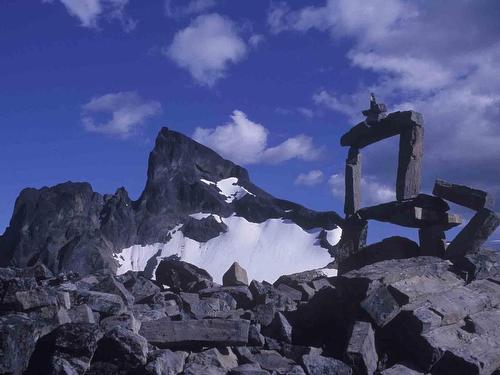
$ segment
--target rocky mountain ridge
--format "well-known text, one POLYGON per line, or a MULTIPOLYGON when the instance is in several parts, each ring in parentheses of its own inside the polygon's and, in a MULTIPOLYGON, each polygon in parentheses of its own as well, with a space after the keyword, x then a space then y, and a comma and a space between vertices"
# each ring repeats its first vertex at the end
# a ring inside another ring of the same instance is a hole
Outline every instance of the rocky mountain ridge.
POLYGON ((46 264, 53 272, 74 271, 84 274, 107 268, 116 271, 119 265, 115 254, 133 245, 163 244, 170 240, 174 228, 179 227, 185 237, 200 242, 206 242, 229 230, 223 221, 214 218, 226 218, 232 215, 243 218, 250 223, 263 223, 270 219, 280 219, 284 222, 291 222, 306 230, 318 227, 318 234, 323 230, 335 230, 343 220, 334 212, 316 212, 291 202, 275 198, 252 183, 245 169, 223 158, 210 149, 179 133, 165 128, 159 132, 154 148, 149 157, 146 187, 139 199, 133 202, 124 188, 119 188, 114 195, 102 195, 93 191, 90 184, 69 182, 51 187, 23 190, 17 199, 10 225, 0 239, 0 265, 29 266, 39 262, 46 264), (207 217, 196 219, 192 216, 201 213, 210 213, 207 217))

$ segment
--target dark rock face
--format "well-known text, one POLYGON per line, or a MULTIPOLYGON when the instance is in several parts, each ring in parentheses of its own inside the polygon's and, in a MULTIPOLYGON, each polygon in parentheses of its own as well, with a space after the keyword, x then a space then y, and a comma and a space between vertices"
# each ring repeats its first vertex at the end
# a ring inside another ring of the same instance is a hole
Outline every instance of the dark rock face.
POLYGON ((447 249, 447 256, 451 258, 465 255, 467 253, 473 253, 478 251, 479 249, 500 224, 500 215, 488 209, 484 208, 477 212, 457 236, 452 240, 447 249))
POLYGON ((358 149, 351 147, 348 152, 348 156, 346 160, 345 171, 345 194, 344 213, 347 215, 353 215, 360 208, 361 196, 361 177, 362 159, 358 149))
POLYGON ((186 262, 181 261, 174 258, 169 258, 161 261, 156 270, 156 280, 162 284, 167 285, 176 290, 184 290, 189 289, 190 285, 206 280, 211 282, 212 278, 206 271, 186 262))
MULTIPOLYGON (((274 285, 252 281, 249 286, 216 286, 194 291, 190 283, 179 283, 178 289, 167 289, 148 280, 139 272, 110 278, 109 274, 95 274, 82 277, 72 273, 55 276, 42 272, 36 280, 30 270, 0 267, 0 279, 3 292, 0 302, 0 367, 3 372, 18 374, 178 374, 182 373, 289 374, 374 374, 378 373, 491 374, 500 369, 500 334, 498 324, 500 320, 500 256, 497 252, 482 251, 449 261, 441 258, 424 256, 378 261, 344 273, 337 277, 327 278, 316 271, 282 276, 274 285), (299 290, 308 288, 311 294, 306 297, 299 290)), ((195 275, 206 273, 196 269, 195 275)))
POLYGON ((236 261, 228 270, 223 276, 223 286, 233 286, 248 285, 248 278, 246 270, 240 266, 236 261))
POLYGON ((484 191, 478 189, 474 189, 466 186, 451 183, 441 180, 436 180, 433 190, 433 194, 447 200, 468 208, 478 211, 484 208, 492 209, 494 204, 494 199, 492 195, 484 191))
POLYGON ((114 253, 135 244, 150 244, 169 241, 169 230, 180 224, 180 229, 187 237, 204 242, 226 231, 226 227, 212 216, 198 220, 188 216, 195 213, 206 212, 226 217, 235 213, 252 222, 262 222, 271 218, 290 220, 307 229, 315 228, 334 229, 344 221, 335 212, 314 212, 294 203, 275 198, 252 184, 246 170, 223 158, 208 148, 179 133, 163 128, 158 135, 155 146, 149 157, 146 187, 137 201, 132 201, 123 187, 111 195, 102 195, 93 191, 88 183, 66 182, 57 186, 23 190, 17 199, 10 225, 0 239, 0 266, 7 265, 26 267, 38 262, 47 266, 52 272, 73 271, 86 274, 105 269, 116 270, 117 264, 113 257, 114 253), (237 178, 239 185, 253 193, 228 203, 215 185, 205 183, 201 180, 216 182, 230 177, 237 178))

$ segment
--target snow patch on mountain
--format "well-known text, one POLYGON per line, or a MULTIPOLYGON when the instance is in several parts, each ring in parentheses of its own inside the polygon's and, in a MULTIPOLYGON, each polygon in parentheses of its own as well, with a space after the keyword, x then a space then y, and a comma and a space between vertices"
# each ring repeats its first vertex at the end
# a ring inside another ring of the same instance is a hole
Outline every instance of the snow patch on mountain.
MULTIPOLYGON (((270 219, 261 223, 250 222, 241 217, 234 215, 226 218, 220 218, 228 228, 226 232, 206 242, 199 242, 184 236, 183 232, 176 228, 170 232, 171 238, 167 243, 157 243, 145 246, 135 245, 125 249, 114 255, 119 264, 117 274, 123 274, 129 270, 142 271, 153 261, 155 267, 162 258, 176 254, 183 260, 207 270, 213 277, 216 282, 221 283, 223 275, 235 260, 247 270, 250 279, 263 280, 273 282, 281 275, 290 274, 307 270, 323 268, 333 260, 327 250, 320 246, 318 237, 322 229, 305 230, 293 222, 280 219, 270 219)), ((338 228, 327 232, 328 241, 333 245, 340 241, 341 229, 338 228)), ((199 213, 190 216, 200 220, 212 214, 199 213)), ((332 270, 332 275, 336 272, 332 270)))
POLYGON ((231 203, 232 201, 240 199, 248 194, 255 196, 255 195, 243 187, 238 184, 238 178, 234 177, 228 177, 230 178, 223 179, 217 182, 213 182, 205 179, 200 179, 200 181, 208 185, 214 185, 219 189, 219 193, 224 196, 227 203, 231 203))

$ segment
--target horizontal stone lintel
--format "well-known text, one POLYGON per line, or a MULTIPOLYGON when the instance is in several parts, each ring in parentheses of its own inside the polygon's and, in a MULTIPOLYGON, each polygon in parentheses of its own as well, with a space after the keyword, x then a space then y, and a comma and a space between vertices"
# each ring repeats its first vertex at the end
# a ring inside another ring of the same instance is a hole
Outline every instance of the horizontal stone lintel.
POLYGON ((361 209, 357 213, 363 220, 375 220, 383 222, 388 222, 394 224, 412 228, 422 228, 439 225, 443 230, 447 230, 453 227, 460 225, 462 222, 460 215, 450 213, 443 211, 402 204, 398 201, 396 201, 361 209))
POLYGON ((348 146, 362 148, 379 141, 400 134, 405 130, 414 126, 423 126, 423 117, 420 113, 413 111, 398 111, 390 114, 377 122, 368 124, 365 121, 358 124, 351 129, 341 137, 341 146, 348 146))

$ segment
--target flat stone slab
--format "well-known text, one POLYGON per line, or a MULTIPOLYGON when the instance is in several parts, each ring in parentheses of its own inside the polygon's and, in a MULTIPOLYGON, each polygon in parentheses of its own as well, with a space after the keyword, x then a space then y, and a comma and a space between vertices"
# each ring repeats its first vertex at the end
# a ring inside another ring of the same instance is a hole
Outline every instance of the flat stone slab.
POLYGON ((452 183, 442 180, 436 180, 433 190, 433 194, 447 200, 462 206, 478 211, 484 208, 492 209, 494 204, 494 197, 487 192, 462 185, 452 183))
POLYGON ((171 321, 167 318, 154 321, 147 321, 142 323, 139 334, 143 336, 151 343, 160 347, 166 348, 184 346, 192 346, 196 347, 205 346, 217 346, 215 345, 230 346, 245 345, 248 341, 249 325, 249 321, 228 319, 227 320, 217 319, 192 320, 184 321, 171 321))
POLYGON ((375 123, 368 124, 365 122, 361 122, 352 128, 341 137, 341 146, 349 146, 358 148, 362 148, 366 146, 384 139, 400 134, 401 132, 414 126, 423 126, 423 118, 420 113, 413 111, 397 111, 399 112, 390 113, 386 118, 382 119, 375 123))
POLYGON ((483 208, 476 213, 473 217, 451 242, 447 248, 447 257, 451 258, 463 256, 469 253, 473 253, 478 251, 488 238, 496 229, 500 224, 500 215, 486 208, 483 208))
POLYGON ((375 220, 413 228, 421 228, 429 226, 439 225, 444 229, 449 229, 462 223, 460 216, 455 214, 451 214, 447 212, 447 205, 437 198, 433 199, 428 196, 421 194, 417 197, 403 200, 390 202, 368 207, 358 210, 357 214, 364 220, 375 220))

